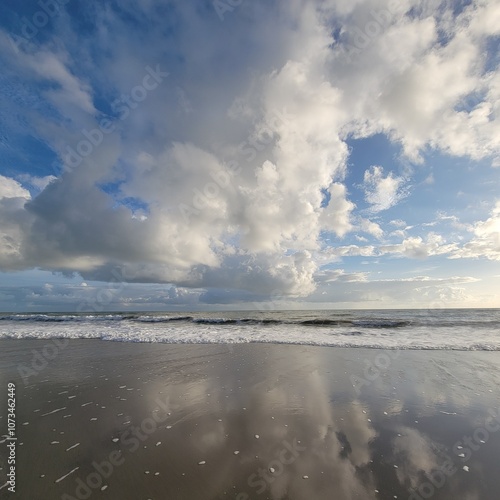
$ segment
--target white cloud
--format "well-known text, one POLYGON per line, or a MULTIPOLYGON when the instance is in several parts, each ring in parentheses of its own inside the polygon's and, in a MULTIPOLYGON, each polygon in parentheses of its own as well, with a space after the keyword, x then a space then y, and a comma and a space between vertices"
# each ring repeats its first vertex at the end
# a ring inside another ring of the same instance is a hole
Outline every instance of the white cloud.
POLYGON ((411 307, 424 308, 462 307, 472 306, 481 307, 481 304, 490 306, 494 305, 499 296, 494 297, 490 290, 484 290, 485 283, 477 278, 469 276, 436 277, 424 275, 401 279, 378 279, 372 276, 376 273, 347 273, 340 269, 321 272, 317 277, 318 283, 318 288, 310 298, 308 304, 323 303, 330 306, 345 307, 368 307, 374 308, 390 306, 400 308, 411 307))
POLYGON ((339 183, 334 183, 327 189, 331 197, 328 206, 322 211, 321 220, 321 224, 322 228, 335 232, 337 236, 341 237, 348 233, 352 229, 351 214, 355 207, 354 203, 353 203, 347 199, 347 192, 345 186, 339 183))
POLYGON ((398 219, 388 222, 390 223, 390 224, 400 228, 408 226, 407 225, 407 223, 405 221, 398 219))
POLYGON ((20 183, 13 179, 0 175, 0 200, 6 198, 22 198, 28 201, 31 197, 29 191, 22 187, 20 183))
POLYGON ((380 225, 374 222, 367 219, 362 218, 359 224, 360 229, 364 232, 369 234, 379 239, 383 237, 384 233, 383 229, 380 226, 380 225))
MULTIPOLYGON (((486 67, 488 38, 498 32, 498 28, 493 28, 490 19, 496 19, 498 9, 494 2, 471 2, 457 17, 452 12, 453 5, 446 2, 433 2, 424 6, 416 2, 400 2, 400 11, 391 13, 391 20, 377 36, 371 37, 366 47, 351 54, 353 61, 346 76, 339 72, 337 79, 343 82, 349 77, 350 87, 345 86, 345 99, 356 108, 357 135, 366 136, 378 131, 388 133, 403 146, 405 154, 414 161, 422 161, 421 151, 427 146, 458 156, 466 155, 476 159, 497 156, 500 146, 498 123, 494 118, 499 106, 498 71, 490 71, 486 67), (471 109, 463 106, 470 95, 478 99, 477 105, 471 109), (404 11, 413 7, 414 17, 405 16, 404 11), (363 87, 356 80, 362 76, 367 86, 363 87)), ((382 9, 384 4, 366 1, 358 10, 361 20, 354 27, 347 24, 345 31, 354 33, 365 26, 370 11, 382 9)), ((340 63, 342 51, 339 45, 340 63)))
POLYGON ((24 206, 31 198, 29 191, 22 187, 20 183, 13 179, 0 175, 0 268, 13 269, 26 268, 26 264, 22 249, 22 244, 29 230, 28 220, 29 216, 26 212, 24 206))
MULTIPOLYGON (((384 236, 383 224, 358 217, 346 190, 347 137, 365 137, 380 131, 402 145, 406 156, 416 162, 425 147, 482 160, 499 152, 499 73, 483 67, 486 37, 497 33, 498 8, 491 2, 474 2, 455 19, 449 2, 431 3, 406 15, 410 8, 422 5, 414 0, 398 1, 380 32, 346 58, 346 46, 354 43, 354 34, 388 3, 367 0, 354 2, 291 2, 273 7, 257 1, 242 7, 222 29, 218 19, 209 20, 188 2, 180 2, 176 12, 183 27, 176 42, 186 61, 131 111, 126 120, 114 119, 117 130, 105 139, 80 166, 64 173, 60 178, 30 181, 44 191, 31 201, 28 191, 12 179, 0 178, 2 245, 0 264, 5 270, 34 267, 81 272, 86 279, 111 280, 116 272, 130 281, 171 282, 181 287, 219 287, 266 293, 279 289, 291 296, 306 296, 314 291, 318 259, 348 256, 398 255, 413 258, 453 254, 459 247, 434 233, 424 237, 406 237, 404 233, 392 234, 403 239, 396 245, 345 246, 322 251, 321 231, 330 231, 343 238, 355 229, 380 239, 384 236), (337 40, 332 39, 332 20, 343 26, 337 40), (129 197, 148 207, 138 210, 126 206, 129 197), (475 92, 479 101, 469 110, 464 102, 475 92), (111 195, 101 187, 109 183, 120 187, 111 195), (327 207, 322 208, 324 190, 332 196, 327 207), (189 218, 179 208, 182 204, 193 208, 189 218), (230 161, 239 163, 238 173, 227 168, 230 161), (440 43, 438 35, 444 35, 448 43, 440 43)), ((145 15, 151 20, 140 44, 130 34, 130 28, 113 9, 96 7, 96 33, 92 40, 64 25, 65 49, 55 42, 8 57, 10 69, 41 88, 41 96, 57 113, 39 115, 36 105, 29 111, 35 133, 63 158, 68 145, 75 146, 83 137, 81 131, 99 126, 94 95, 111 102, 121 94, 128 94, 143 79, 146 65, 164 61, 164 22, 151 16, 156 4, 150 1, 147 8, 126 1, 123 6, 139 20, 145 15)), ((405 198, 410 181, 374 165, 364 175, 365 196, 372 212, 386 211, 405 198)), ((498 256, 496 214, 490 219, 475 226, 475 239, 460 255, 498 256)))
MULTIPOLYGON (((429 232, 425 237, 419 236, 407 236, 405 231, 399 230, 389 233, 393 237, 397 237, 402 239, 401 243, 378 245, 350 245, 324 249, 318 257, 319 261, 323 264, 327 262, 333 262, 343 257, 357 256, 378 257, 385 255, 415 259, 425 259, 432 256, 442 255, 449 259, 470 258, 483 258, 496 261, 500 260, 500 201, 497 201, 491 212, 490 217, 485 220, 481 220, 471 224, 464 224, 455 216, 450 216, 443 214, 438 214, 439 221, 451 221, 452 226, 463 231, 470 235, 467 240, 464 234, 459 241, 448 242, 444 236, 435 232, 429 232)), ((399 222, 391 221, 390 225, 403 226, 399 222)))
POLYGON ((428 283, 430 282, 435 283, 458 284, 475 283, 481 281, 480 279, 468 276, 454 276, 446 278, 438 278, 426 276, 416 276, 410 278, 390 279, 378 280, 385 282, 407 282, 428 283))
POLYGON ((442 236, 435 233, 429 233, 425 240, 421 237, 409 237, 403 240, 400 244, 392 245, 384 245, 378 248, 381 255, 388 254, 392 254, 412 258, 422 259, 434 255, 439 255, 448 253, 450 250, 455 248, 455 244, 446 245, 442 236))
POLYGON ((55 176, 51 175, 40 177, 33 176, 28 174, 20 174, 17 178, 26 184, 34 188, 38 191, 42 191, 52 182, 56 180, 55 176))
POLYGON ((328 257, 336 258, 354 256, 377 257, 385 255, 389 255, 414 259, 424 259, 431 256, 438 255, 449 255, 456 251, 459 246, 455 243, 447 243, 441 235, 434 233, 429 233, 425 239, 419 236, 411 237, 405 237, 403 232, 404 238, 401 243, 377 246, 373 245, 352 245, 329 248, 323 251, 322 256, 323 262, 328 261, 328 257))
POLYGON ((327 249, 323 251, 321 257, 325 261, 336 260, 337 257, 362 256, 369 257, 377 255, 375 246, 371 245, 362 246, 358 245, 348 245, 346 246, 332 247, 327 249))
POLYGON ((358 282, 367 282, 369 273, 365 272, 348 273, 343 269, 333 269, 331 270, 324 270, 317 273, 316 277, 319 283, 344 282, 355 283, 358 282))
POLYGON ((462 247, 453 253, 452 258, 474 258, 485 257, 490 260, 500 261, 500 199, 491 211, 491 215, 486 221, 479 221, 474 224, 472 229, 474 237, 462 247))
POLYGON ((405 185, 405 179, 401 177, 395 177, 390 171, 385 177, 383 167, 373 165, 370 169, 365 171, 364 178, 365 199, 371 206, 369 211, 378 212, 391 208, 408 195, 405 185))

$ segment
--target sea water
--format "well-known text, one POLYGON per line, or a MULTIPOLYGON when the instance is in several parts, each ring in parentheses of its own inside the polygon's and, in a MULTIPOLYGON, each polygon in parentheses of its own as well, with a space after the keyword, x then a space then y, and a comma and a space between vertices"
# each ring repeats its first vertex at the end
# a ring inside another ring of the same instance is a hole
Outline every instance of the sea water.
POLYGON ((0 338, 96 338, 108 341, 182 343, 247 343, 251 342, 396 349, 438 349, 461 350, 500 350, 500 309, 432 309, 428 310, 342 310, 302 311, 265 311, 169 313, 161 312, 135 313, 88 313, 72 314, 60 313, 0 314, 0 338))

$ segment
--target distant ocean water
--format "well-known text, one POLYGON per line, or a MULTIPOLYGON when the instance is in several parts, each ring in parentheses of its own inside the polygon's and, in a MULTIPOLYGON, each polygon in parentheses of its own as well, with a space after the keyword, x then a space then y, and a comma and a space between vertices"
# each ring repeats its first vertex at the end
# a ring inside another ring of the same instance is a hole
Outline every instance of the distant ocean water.
POLYGON ((254 342, 346 347, 405 349, 475 350, 500 351, 500 309, 432 309, 428 310, 362 310, 308 311, 263 311, 174 313, 96 313, 66 314, 62 313, 0 314, 0 338, 36 338, 40 339, 59 338, 96 338, 109 341, 183 343, 243 343, 254 342))

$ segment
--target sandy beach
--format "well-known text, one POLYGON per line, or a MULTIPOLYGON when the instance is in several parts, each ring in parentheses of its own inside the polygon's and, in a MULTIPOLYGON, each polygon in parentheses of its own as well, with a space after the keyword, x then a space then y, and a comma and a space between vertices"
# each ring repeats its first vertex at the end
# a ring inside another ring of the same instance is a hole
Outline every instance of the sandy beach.
MULTIPOLYGON (((420 351, 389 351, 374 349, 349 349, 267 344, 200 345, 141 344, 84 340, 62 341, 57 352, 52 340, 1 340, 0 375, 5 392, 0 408, 2 435, 6 430, 7 382, 15 382, 17 394, 17 482, 15 495, 1 489, 2 498, 47 499, 99 498, 141 500, 186 499, 420 499, 497 499, 500 488, 498 469, 500 446, 498 352, 420 351)), ((3 486, 7 468, 4 460, 0 472, 3 486)))

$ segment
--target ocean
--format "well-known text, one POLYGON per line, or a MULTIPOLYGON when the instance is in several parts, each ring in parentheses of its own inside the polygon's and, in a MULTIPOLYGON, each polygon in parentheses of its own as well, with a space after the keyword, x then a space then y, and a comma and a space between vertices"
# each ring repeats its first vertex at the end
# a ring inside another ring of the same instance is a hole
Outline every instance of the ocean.
POLYGON ((208 312, 178 313, 171 312, 70 314, 66 313, 8 313, 0 314, 0 338, 28 339, 73 338, 88 338, 124 342, 220 344, 246 343, 250 342, 365 348, 394 349, 416 349, 500 351, 500 309, 431 309, 427 310, 360 310, 208 312))

